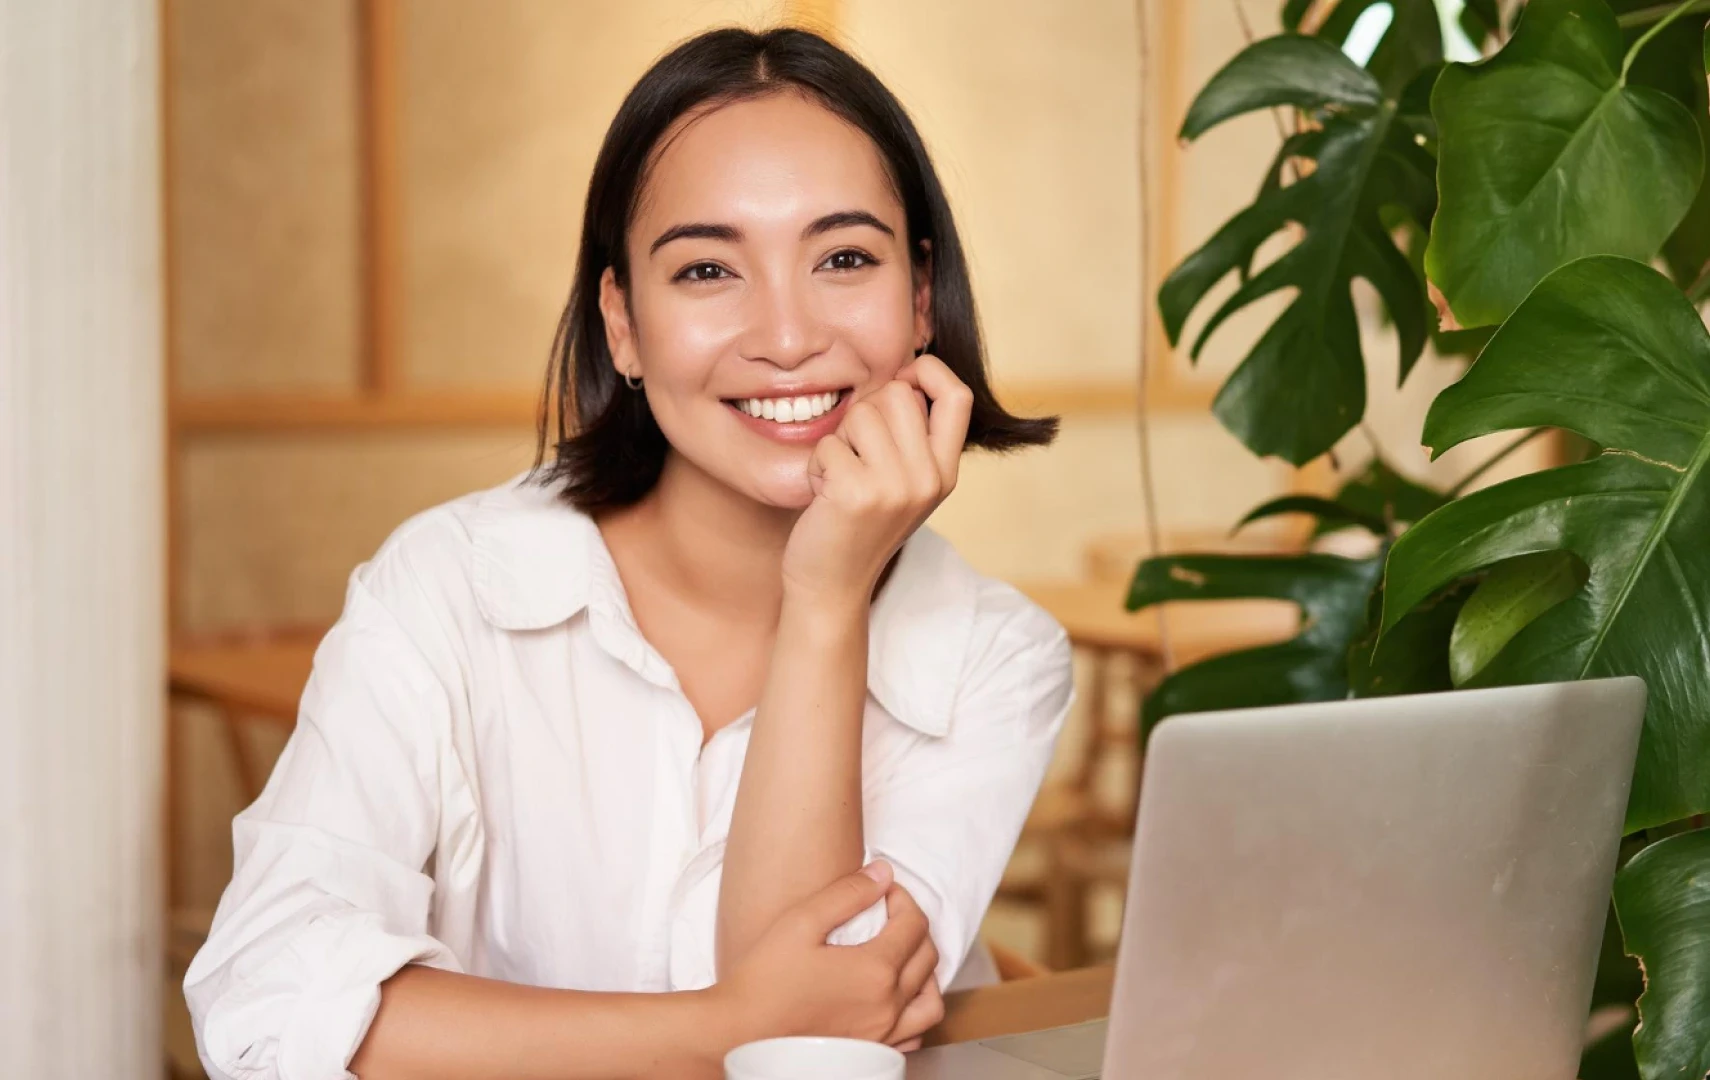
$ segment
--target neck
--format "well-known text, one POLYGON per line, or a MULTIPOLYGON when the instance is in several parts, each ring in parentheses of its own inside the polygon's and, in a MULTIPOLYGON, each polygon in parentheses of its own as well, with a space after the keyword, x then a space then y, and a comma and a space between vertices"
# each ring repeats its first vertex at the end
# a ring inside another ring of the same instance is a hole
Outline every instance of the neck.
POLYGON ((609 538, 644 559, 679 594, 697 603, 763 621, 775 620, 782 603, 781 566, 785 545, 800 511, 766 506, 735 492, 674 453, 669 454, 659 482, 643 500, 601 522, 609 538))

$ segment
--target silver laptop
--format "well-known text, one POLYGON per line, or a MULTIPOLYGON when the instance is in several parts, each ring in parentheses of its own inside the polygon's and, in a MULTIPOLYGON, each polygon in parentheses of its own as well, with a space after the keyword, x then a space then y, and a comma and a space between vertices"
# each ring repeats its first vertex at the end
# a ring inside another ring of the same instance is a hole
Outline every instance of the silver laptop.
POLYGON ((1570 1080, 1576 1073, 1645 703, 1642 680, 1624 678, 1178 716, 1162 723, 1150 739, 1110 1020, 910 1054, 909 1080, 1373 1080, 1570 1080))

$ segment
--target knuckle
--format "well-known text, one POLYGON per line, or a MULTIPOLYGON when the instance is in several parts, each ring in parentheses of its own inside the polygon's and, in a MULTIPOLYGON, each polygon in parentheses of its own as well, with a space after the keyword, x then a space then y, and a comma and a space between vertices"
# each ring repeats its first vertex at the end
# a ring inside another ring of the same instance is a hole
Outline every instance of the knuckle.
POLYGON ((870 959, 863 967, 857 982, 862 997, 869 1001, 889 1003, 894 995, 896 975, 881 961, 870 959))

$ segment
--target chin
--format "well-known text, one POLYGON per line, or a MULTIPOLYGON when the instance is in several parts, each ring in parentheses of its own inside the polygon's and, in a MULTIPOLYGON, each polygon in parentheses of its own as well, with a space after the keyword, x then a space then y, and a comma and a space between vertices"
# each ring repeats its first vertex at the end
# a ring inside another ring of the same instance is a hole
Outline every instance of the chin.
POLYGON ((797 465, 773 470, 751 477, 749 482, 741 486, 751 497, 762 504, 781 509, 804 510, 813 500, 813 492, 806 470, 806 461, 797 465))
POLYGON ((770 483, 762 486, 757 495, 757 500, 766 505, 781 509, 796 510, 804 510, 812 502, 813 494, 811 487, 804 475, 798 483, 790 484, 770 483))

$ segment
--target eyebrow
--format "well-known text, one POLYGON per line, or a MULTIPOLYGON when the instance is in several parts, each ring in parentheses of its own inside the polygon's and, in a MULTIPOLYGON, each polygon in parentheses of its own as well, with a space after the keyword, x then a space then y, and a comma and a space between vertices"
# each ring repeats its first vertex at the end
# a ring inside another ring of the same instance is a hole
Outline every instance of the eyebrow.
POLYGON ((841 228, 864 226, 876 229, 893 238, 895 235, 893 230, 876 216, 864 210, 846 210, 825 215, 817 219, 803 230, 802 239, 808 239, 841 228))
MULTIPOLYGON (((650 256, 668 243, 683 239, 703 239, 735 243, 744 239, 741 230, 728 224, 698 222, 675 225, 662 232, 652 243, 649 250, 650 256)), ((859 210, 845 210, 824 215, 810 223, 802 232, 802 239, 808 239, 842 228, 866 226, 878 230, 894 239, 895 231, 870 212, 859 210)))

